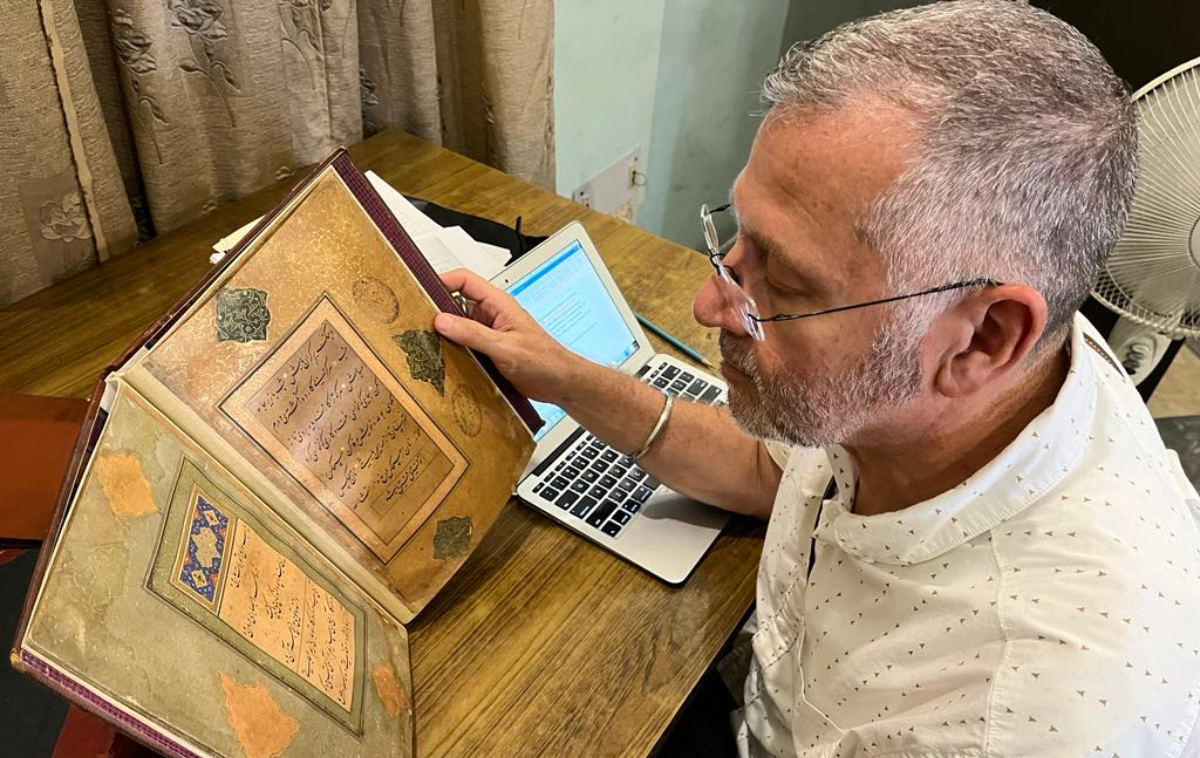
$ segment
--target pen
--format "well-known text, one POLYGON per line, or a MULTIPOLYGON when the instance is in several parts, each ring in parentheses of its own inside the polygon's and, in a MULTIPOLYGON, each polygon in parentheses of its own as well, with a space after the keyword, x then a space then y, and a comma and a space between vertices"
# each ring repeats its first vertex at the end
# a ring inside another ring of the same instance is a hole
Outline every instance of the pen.
POLYGON ((717 368, 714 364, 693 348, 687 345, 641 314, 635 312, 635 316, 642 325, 649 330, 695 361, 713 370, 717 368))

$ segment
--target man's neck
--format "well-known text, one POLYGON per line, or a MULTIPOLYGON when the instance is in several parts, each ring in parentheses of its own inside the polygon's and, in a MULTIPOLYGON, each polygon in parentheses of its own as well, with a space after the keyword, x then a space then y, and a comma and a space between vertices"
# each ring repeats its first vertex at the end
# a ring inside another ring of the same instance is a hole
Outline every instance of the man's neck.
POLYGON ((1011 382, 1002 393, 984 402, 976 401, 969 407, 942 414, 918 434, 876 443, 846 445, 854 459, 859 473, 853 512, 864 516, 900 510, 936 496, 960 484, 992 460, 1023 431, 1026 426, 1053 402, 1067 375, 1069 359, 1065 348, 1049 356, 1028 373, 1011 382))

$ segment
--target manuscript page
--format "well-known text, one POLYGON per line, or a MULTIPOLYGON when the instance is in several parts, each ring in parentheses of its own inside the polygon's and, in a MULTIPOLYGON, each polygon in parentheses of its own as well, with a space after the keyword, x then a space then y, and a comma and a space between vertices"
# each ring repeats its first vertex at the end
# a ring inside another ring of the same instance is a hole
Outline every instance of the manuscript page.
MULTIPOLYGON (((469 554, 505 504, 534 446, 527 429, 469 352, 440 338, 431 327, 437 308, 334 170, 328 169, 233 265, 231 272, 199 300, 170 333, 123 373, 130 382, 201 440, 210 429, 222 442, 209 448, 238 473, 263 476, 284 498, 280 515, 324 551, 356 579, 365 575, 400 601, 397 617, 406 622, 423 608, 469 554)), ((360 582, 378 597, 370 582, 360 582)))
POLYGON ((192 751, 217 758, 323 758, 327 756, 408 758, 412 748, 411 688, 406 631, 273 514, 265 504, 142 397, 126 386, 120 389, 53 552, 21 647, 87 687, 96 698, 192 751))

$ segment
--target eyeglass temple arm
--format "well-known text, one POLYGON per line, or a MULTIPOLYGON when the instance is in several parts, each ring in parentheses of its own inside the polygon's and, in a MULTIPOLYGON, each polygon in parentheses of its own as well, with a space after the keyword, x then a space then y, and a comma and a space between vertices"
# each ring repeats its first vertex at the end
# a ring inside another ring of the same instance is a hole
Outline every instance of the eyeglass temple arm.
POLYGON ((1001 285, 998 281, 984 277, 940 286, 926 290, 852 305, 838 307, 807 314, 784 314, 763 318, 747 313, 748 317, 760 323, 802 319, 822 315, 845 311, 876 305, 889 303, 916 297, 958 289, 980 286, 992 287, 1001 285))

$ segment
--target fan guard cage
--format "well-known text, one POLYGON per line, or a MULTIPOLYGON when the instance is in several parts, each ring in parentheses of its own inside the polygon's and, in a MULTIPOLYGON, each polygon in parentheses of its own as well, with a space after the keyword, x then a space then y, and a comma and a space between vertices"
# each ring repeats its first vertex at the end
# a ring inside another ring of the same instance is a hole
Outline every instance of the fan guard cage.
POLYGON ((1138 107, 1139 165, 1137 185, 1125 232, 1114 248, 1093 291, 1093 296, 1117 313, 1172 337, 1200 337, 1200 57, 1161 76, 1132 95, 1138 107))

